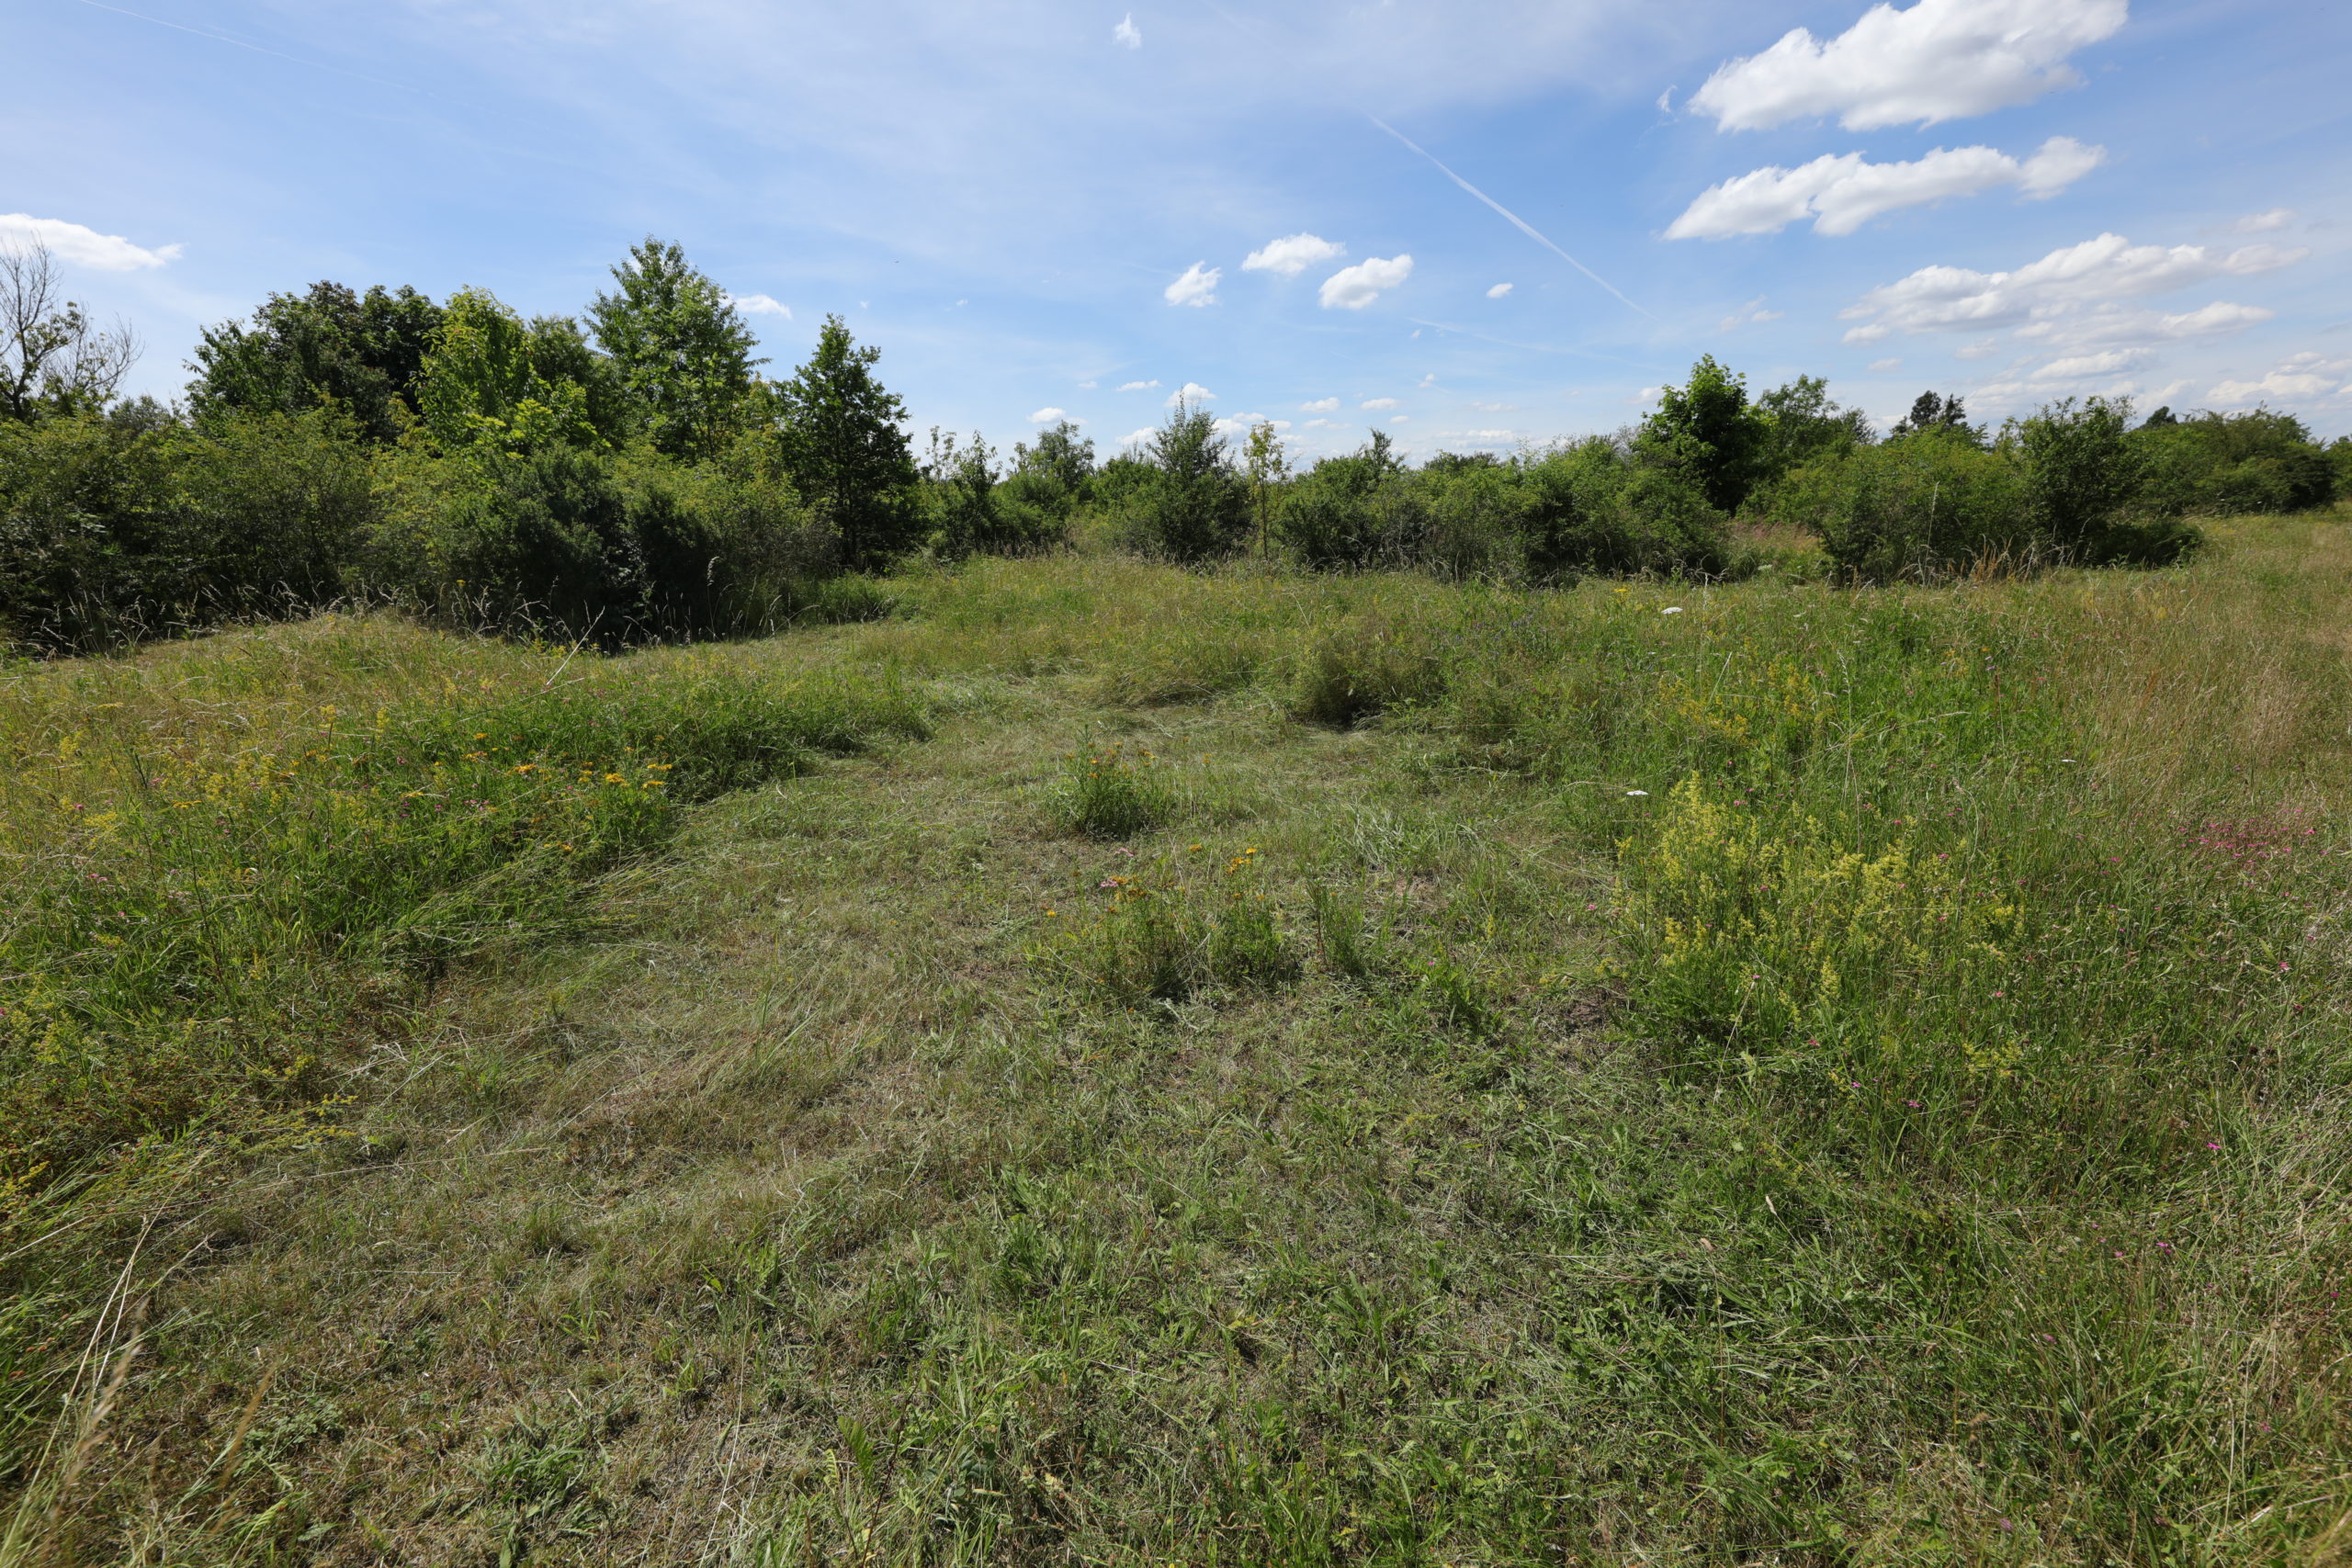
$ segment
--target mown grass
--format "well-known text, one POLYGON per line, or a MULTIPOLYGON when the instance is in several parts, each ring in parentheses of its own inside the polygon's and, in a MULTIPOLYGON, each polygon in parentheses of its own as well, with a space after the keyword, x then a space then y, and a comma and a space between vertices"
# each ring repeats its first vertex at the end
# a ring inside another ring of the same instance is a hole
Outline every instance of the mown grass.
MULTIPOLYGON (((1393 578, 1202 577, 1102 559, 990 564, 896 582, 902 618, 709 653, 745 690, 929 694, 933 739, 670 811, 665 868, 563 884, 569 946, 461 962, 338 1083, 337 1140, 254 1154, 170 1247, 201 1250, 153 1294, 155 1325, 45 1539, 95 1562, 2334 1563, 2352 1547, 2341 1285, 2346 1264, 2343 871, 2351 544, 2336 521, 2233 525, 2190 570, 1852 593, 1774 575, 1727 589, 1628 583, 1533 595, 1393 578), (1095 819, 1102 758, 1150 756, 1168 786, 1143 816, 1095 819)), ((428 659, 514 662, 518 702, 547 665, 379 626, 348 633, 428 659)))

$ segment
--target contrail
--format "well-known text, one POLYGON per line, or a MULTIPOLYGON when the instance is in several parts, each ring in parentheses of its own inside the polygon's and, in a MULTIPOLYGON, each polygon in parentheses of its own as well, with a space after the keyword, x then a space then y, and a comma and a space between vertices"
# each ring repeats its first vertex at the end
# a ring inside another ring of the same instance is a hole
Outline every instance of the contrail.
POLYGON ((1508 220, 1521 231, 1555 254, 1628 307, 1654 321, 1658 319, 1502 205, 1452 170, 1449 166, 1378 118, 1367 115, 1372 123, 1433 164, 1456 185, 1508 220))
POLYGON ((277 51, 224 34, 146 15, 98 0, 76 0, 85 6, 312 68, 431 97, 439 96, 427 90, 406 84, 373 76, 277 51))

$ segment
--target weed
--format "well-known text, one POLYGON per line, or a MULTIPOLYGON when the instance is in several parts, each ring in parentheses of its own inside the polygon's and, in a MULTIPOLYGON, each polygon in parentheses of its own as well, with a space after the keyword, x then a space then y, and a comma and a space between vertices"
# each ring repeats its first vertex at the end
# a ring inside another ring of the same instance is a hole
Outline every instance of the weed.
POLYGON ((1052 816, 1066 829, 1097 839, 1127 839, 1166 822, 1176 809, 1176 792, 1167 781, 1165 767, 1152 751, 1139 747, 1131 758, 1121 741, 1105 745, 1090 745, 1068 756, 1047 796, 1052 816))

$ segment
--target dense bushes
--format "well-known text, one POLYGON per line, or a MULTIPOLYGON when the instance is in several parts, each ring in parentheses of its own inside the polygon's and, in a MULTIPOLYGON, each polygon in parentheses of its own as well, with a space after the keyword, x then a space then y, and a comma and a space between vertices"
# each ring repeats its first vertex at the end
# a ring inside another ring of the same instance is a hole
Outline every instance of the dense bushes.
MULTIPOLYGON (((2196 546, 2188 513, 2311 507, 2336 494, 2352 443, 2324 451, 2286 414, 2158 414, 2134 430, 2126 402, 2061 400, 1988 436, 1953 397, 1926 393, 1884 444, 1811 377, 1750 397, 1744 378, 1705 356, 1636 428, 1503 457, 1442 453, 1408 467, 1385 433, 1294 478, 1273 426, 1254 426, 1239 457, 1224 422, 1182 400, 1143 447, 1103 462, 1067 420, 1001 460, 984 439, 933 435, 928 462, 914 462, 901 403, 876 377, 876 354, 828 317, 809 360, 782 381, 756 375, 752 336, 728 295, 672 246, 650 240, 635 248, 587 316, 526 318, 479 288, 437 303, 413 290, 315 286, 205 333, 185 411, 107 401, 105 378, 43 393, 54 374, 27 361, 12 381, 34 388, 0 412, 0 643, 52 651, 96 648, 162 630, 361 597, 387 598, 444 620, 616 642, 769 628, 819 603, 832 574, 884 568, 909 555, 1028 554, 1084 538, 1179 562, 1209 563, 1253 548, 1313 570, 1419 569, 1444 578, 1557 583, 1585 573, 1722 575, 1736 569, 1732 516, 1772 519, 1817 532, 1838 572, 1854 581, 1934 578, 1984 563, 2171 561, 2196 546)), ((50 276, 17 268, 20 294, 50 276)))

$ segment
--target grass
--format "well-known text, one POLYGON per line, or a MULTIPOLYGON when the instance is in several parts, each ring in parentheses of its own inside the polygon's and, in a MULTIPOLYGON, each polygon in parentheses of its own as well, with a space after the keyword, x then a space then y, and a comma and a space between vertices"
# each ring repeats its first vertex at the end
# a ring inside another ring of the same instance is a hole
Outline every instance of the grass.
MULTIPOLYGON (((322 622, 19 674, 6 693, 8 841, 39 865, 101 852, 54 796, 121 816, 127 840, 201 893, 230 964, 161 919, 109 926, 146 956, 125 973, 40 925, 116 908, 78 891, 10 935, 129 1069, 88 1076, 90 1119, 12 1120, 17 1147, 162 1148, 117 1102, 148 1077, 186 1077, 178 1021, 241 1017, 221 987, 275 999, 301 1073, 220 1079, 172 1126, 220 1128, 198 1198, 127 1190, 101 1225, 111 1297, 53 1246, 12 1259, 20 1529, 0 1559, 141 1562, 2338 1563, 2352 1554, 2352 1426, 2346 1416, 2345 844, 2351 543, 2340 520, 2231 524, 2195 568, 1851 593, 1779 571, 1729 588, 1608 583, 1529 595, 1392 577, 1197 576, 1106 559, 989 563, 892 581, 899 616, 727 648, 613 660, 435 638, 390 622, 322 622), (334 837, 328 809, 397 811, 384 749, 444 764, 505 827, 334 837), (146 806, 128 755, 301 759, 269 807, 146 806), (530 814, 594 828, 597 858, 550 860, 530 814), (303 891, 245 897, 258 843, 303 891), (619 794, 641 755, 695 783, 619 794), (85 1367, 46 1464, 42 1419, 85 1367)), ((200 1060, 274 1064, 256 1028, 200 1060)), ((24 1178, 16 1234, 61 1178, 24 1178)))

